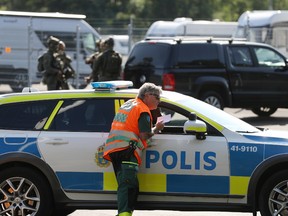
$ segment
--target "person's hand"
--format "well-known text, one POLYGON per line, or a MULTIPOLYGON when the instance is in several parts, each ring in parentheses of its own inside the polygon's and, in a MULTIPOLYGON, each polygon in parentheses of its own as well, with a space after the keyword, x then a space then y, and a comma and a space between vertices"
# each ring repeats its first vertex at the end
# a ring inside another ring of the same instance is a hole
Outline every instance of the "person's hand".
POLYGON ((91 80, 91 77, 87 76, 88 77, 84 77, 86 84, 89 84, 91 80))
POLYGON ((155 129, 157 132, 162 130, 164 128, 164 124, 163 121, 159 121, 161 122, 157 122, 155 126, 155 129))

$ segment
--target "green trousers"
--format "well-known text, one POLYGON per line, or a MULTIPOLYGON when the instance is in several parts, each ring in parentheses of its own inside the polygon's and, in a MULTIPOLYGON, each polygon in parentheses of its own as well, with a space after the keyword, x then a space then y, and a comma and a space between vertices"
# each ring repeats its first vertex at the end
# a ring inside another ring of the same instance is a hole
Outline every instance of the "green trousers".
POLYGON ((137 175, 138 171, 138 163, 133 161, 134 157, 132 160, 128 161, 122 161, 121 166, 121 167, 116 174, 116 176, 118 184, 117 196, 118 204, 118 215, 121 216, 131 216, 136 204, 139 191, 139 184, 137 175))

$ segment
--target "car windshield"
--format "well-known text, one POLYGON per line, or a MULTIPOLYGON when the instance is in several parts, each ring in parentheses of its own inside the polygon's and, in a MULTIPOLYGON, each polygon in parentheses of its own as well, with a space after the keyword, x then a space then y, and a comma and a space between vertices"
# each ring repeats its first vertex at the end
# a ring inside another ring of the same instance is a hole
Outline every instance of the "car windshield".
POLYGON ((195 111, 198 115, 198 116, 202 118, 203 116, 203 120, 208 120, 210 124, 210 122, 214 122, 232 131, 237 132, 242 132, 251 133, 260 132, 260 130, 253 126, 217 108, 206 103, 188 96, 174 92, 166 92, 162 95, 165 96, 163 97, 168 96, 169 100, 173 100, 177 103, 190 109, 192 109, 189 111, 195 111))
POLYGON ((96 40, 100 39, 98 38, 96 38, 92 33, 85 33, 81 35, 82 37, 84 49, 92 53, 93 52, 97 51, 96 44, 96 40))

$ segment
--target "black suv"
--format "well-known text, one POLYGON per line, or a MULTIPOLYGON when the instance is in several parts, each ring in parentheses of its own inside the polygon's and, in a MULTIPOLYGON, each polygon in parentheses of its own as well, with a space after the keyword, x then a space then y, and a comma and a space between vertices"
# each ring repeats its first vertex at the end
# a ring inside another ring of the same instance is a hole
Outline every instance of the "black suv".
POLYGON ((148 39, 138 42, 133 48, 130 53, 124 69, 124 80, 133 80, 135 87, 140 87, 143 83, 149 81, 161 86, 165 90, 177 91, 200 99, 221 109, 225 107, 238 108, 247 108, 252 110, 256 114, 260 116, 268 116, 272 114, 279 108, 288 108, 288 70, 286 58, 271 46, 264 44, 232 40, 219 40, 209 39, 205 40, 181 38, 174 38, 172 39, 148 39))

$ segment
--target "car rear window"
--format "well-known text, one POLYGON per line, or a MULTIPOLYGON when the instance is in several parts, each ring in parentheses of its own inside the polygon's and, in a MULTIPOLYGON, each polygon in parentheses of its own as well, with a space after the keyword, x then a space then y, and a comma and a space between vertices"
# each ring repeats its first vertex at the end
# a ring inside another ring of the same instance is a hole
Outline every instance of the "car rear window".
POLYGON ((219 60, 219 56, 217 46, 216 44, 208 44, 210 43, 200 44, 194 43, 190 44, 184 43, 177 46, 174 59, 176 60, 175 65, 177 67, 187 67, 192 68, 190 67, 201 68, 203 67, 208 68, 218 68, 223 67, 223 65, 219 60))
POLYGON ((36 125, 46 117, 49 117, 55 106, 57 102, 56 100, 50 101, 42 101, 24 102, 9 104, 4 104, 0 106, 0 129, 19 130, 36 130, 36 125))
POLYGON ((161 67, 161 68, 165 65, 168 60, 170 53, 170 45, 161 43, 150 42, 148 43, 135 45, 127 61, 127 65, 130 66, 144 66, 161 67))

